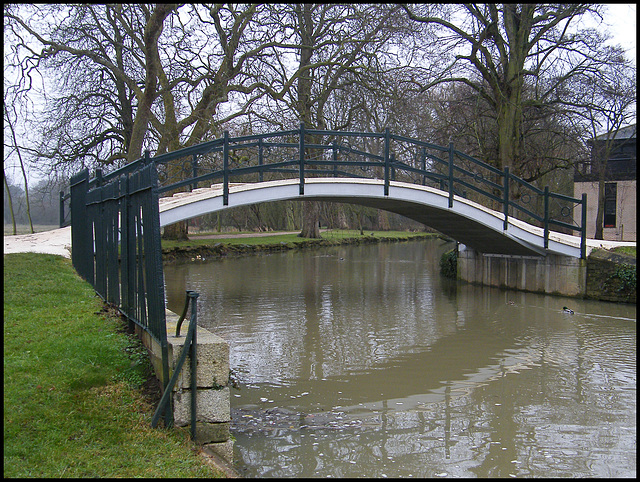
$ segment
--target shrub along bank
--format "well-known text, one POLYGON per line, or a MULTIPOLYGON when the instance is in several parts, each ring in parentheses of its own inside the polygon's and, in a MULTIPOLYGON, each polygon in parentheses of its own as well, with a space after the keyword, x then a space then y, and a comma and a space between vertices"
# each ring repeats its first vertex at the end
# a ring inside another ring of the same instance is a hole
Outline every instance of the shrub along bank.
POLYGON ((587 276, 586 297, 589 298, 607 301, 636 303, 636 251, 628 248, 617 248, 609 251, 601 249, 594 250, 587 258, 587 276))
POLYGON ((59 256, 29 253, 4 254, 4 477, 219 477, 223 474, 206 464, 190 441, 188 429, 152 429, 150 423, 153 412, 153 400, 145 395, 145 382, 151 373, 148 357, 137 338, 126 333, 125 324, 120 317, 109 312, 90 286, 77 275, 69 260, 59 256))

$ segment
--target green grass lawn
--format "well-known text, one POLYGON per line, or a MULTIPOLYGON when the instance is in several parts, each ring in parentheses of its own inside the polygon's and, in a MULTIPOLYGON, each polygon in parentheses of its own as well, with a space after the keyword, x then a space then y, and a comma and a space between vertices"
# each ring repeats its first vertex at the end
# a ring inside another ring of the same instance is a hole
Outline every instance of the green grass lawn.
POLYGON ((123 320, 103 311, 103 304, 90 286, 77 275, 69 260, 53 255, 22 253, 4 255, 4 477, 219 477, 223 475, 205 463, 189 439, 188 427, 181 429, 152 429, 150 423, 154 408, 144 396, 141 388, 150 368, 147 356, 136 337, 125 334, 123 320))
MULTIPOLYGON (((169 249, 179 247, 208 246, 217 244, 240 245, 257 245, 288 244, 292 243, 296 245, 314 240, 300 237, 296 234, 273 234, 275 235, 251 237, 237 237, 206 239, 202 239, 194 236, 189 241, 184 241, 162 240, 162 249, 169 249)), ((405 239, 427 235, 427 233, 421 232, 395 231, 365 231, 364 236, 360 234, 360 230, 333 230, 320 233, 322 238, 328 240, 337 240, 351 238, 373 237, 381 239, 389 238, 400 239, 405 239)), ((213 234, 218 233, 198 233, 198 235, 213 234)))

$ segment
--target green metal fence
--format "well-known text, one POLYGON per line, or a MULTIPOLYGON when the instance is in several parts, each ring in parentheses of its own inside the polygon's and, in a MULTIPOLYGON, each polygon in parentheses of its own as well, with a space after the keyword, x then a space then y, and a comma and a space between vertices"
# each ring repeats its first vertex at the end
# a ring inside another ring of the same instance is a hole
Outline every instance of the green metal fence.
MULTIPOLYGON (((156 166, 152 162, 132 172, 117 173, 106 178, 98 170, 94 179, 90 180, 88 170, 84 170, 71 178, 72 262, 78 273, 91 284, 99 295, 107 302, 117 306, 130 322, 139 326, 152 336, 161 346, 164 379, 163 384, 167 386, 169 378, 164 289, 160 233, 156 166)), ((173 413, 172 409, 165 411, 165 424, 171 426, 173 413)))

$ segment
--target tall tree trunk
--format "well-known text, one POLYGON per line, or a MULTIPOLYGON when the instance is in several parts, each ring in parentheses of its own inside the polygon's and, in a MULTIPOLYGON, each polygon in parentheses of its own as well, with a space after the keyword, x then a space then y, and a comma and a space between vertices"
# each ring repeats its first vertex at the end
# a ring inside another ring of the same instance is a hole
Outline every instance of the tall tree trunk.
POLYGON ((319 223, 320 207, 320 203, 316 201, 305 201, 303 207, 302 231, 299 235, 300 237, 309 238, 320 238, 319 223))
POLYGON ((127 155, 127 161, 132 162, 141 156, 143 143, 151 116, 151 107, 157 95, 157 88, 159 72, 161 67, 158 51, 158 40, 163 30, 163 22, 176 6, 175 4, 159 4, 151 14, 145 28, 143 40, 144 44, 143 48, 145 57, 145 89, 138 101, 138 106, 131 135, 131 139, 127 155))
POLYGON ((165 226, 162 236, 162 239, 182 241, 186 241, 189 240, 188 233, 188 226, 187 221, 180 221, 180 222, 165 226))
MULTIPOLYGON (((164 21, 177 6, 173 4, 159 4, 152 12, 146 25, 143 38, 144 44, 143 48, 145 57, 145 86, 143 94, 138 100, 138 107, 131 131, 131 138, 127 155, 128 163, 141 157, 143 144, 151 117, 151 108, 158 94, 158 80, 163 77, 162 67, 158 51, 158 40, 163 30, 164 21)), ((187 240, 188 227, 185 221, 164 227, 163 239, 182 240, 187 240)))
MULTIPOLYGON (((298 5, 298 21, 301 40, 300 57, 299 69, 304 69, 310 66, 312 58, 314 40, 313 35, 314 29, 312 17, 312 12, 313 6, 309 4, 298 5)), ((303 70, 298 80, 298 112, 300 120, 307 128, 312 127, 312 107, 311 90, 313 78, 311 69, 303 70)), ((302 231, 298 236, 309 238, 320 238, 319 228, 318 226, 320 211, 320 206, 318 202, 312 202, 308 201, 303 203, 302 231)))
MULTIPOLYGON (((18 145, 15 133, 15 130, 8 113, 7 104, 4 105, 5 111, 5 117, 10 129, 12 136, 14 146, 18 157, 24 180, 25 192, 26 207, 26 211, 30 227, 31 233, 34 233, 34 229, 30 212, 30 205, 28 183, 27 176, 23 160, 21 154, 21 150, 18 145)), ((6 177, 5 180, 6 183, 6 177)))
POLYGON ((498 139, 499 147, 498 158, 496 167, 501 170, 508 166, 511 169, 516 168, 515 174, 520 175, 519 168, 519 158, 521 139, 520 141, 521 121, 518 107, 515 101, 510 100, 519 96, 513 95, 504 102, 500 102, 497 121, 498 125, 498 139))
POLYGON ((12 199, 9 187, 7 180, 6 175, 3 167, 3 172, 4 184, 7 191, 9 207, 10 209, 11 216, 13 228, 13 235, 16 235, 17 233, 15 217, 12 201, 12 199))
MULTIPOLYGON (((597 167, 598 181, 598 187, 597 210, 596 214, 594 239, 603 240, 604 238, 604 221, 605 199, 605 185, 607 170, 608 160, 611 154, 612 148, 612 140, 607 140, 604 145, 595 144, 592 151, 593 161, 597 167)), ((594 140, 596 137, 594 128, 594 130, 594 140)))

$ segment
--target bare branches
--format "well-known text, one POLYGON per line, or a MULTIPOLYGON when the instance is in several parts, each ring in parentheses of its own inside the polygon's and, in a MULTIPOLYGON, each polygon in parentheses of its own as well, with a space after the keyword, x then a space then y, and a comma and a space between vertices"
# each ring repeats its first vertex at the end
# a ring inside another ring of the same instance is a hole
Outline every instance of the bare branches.
POLYGON ((428 89, 444 83, 459 82, 472 88, 494 108, 498 132, 499 147, 496 158, 490 159, 497 167, 512 166, 518 171, 524 160, 523 109, 526 104, 541 104, 550 99, 551 95, 575 76, 590 71, 594 68, 594 53, 597 42, 590 31, 574 31, 573 23, 577 18, 590 12, 599 13, 598 7, 583 4, 544 5, 526 4, 513 5, 502 4, 472 5, 451 6, 450 14, 457 17, 455 21, 447 19, 442 15, 417 13, 414 6, 402 6, 409 18, 428 27, 449 30, 460 42, 460 51, 452 62, 441 75, 431 80, 423 89, 428 89), (539 92, 540 80, 542 74, 553 81, 546 83, 547 89, 539 92), (465 67, 470 67, 476 78, 464 74, 465 67), (537 87, 529 90, 527 79, 533 79, 537 87))
MULTIPOLYGON (((147 148, 162 153, 218 136, 223 128, 263 129, 267 126, 292 126, 301 120, 313 127, 396 126, 421 136, 437 132, 439 108, 455 98, 453 84, 471 100, 477 116, 464 136, 499 167, 510 166, 530 178, 546 172, 553 155, 536 156, 528 135, 541 139, 545 116, 569 125, 584 117, 587 101, 568 94, 579 79, 597 77, 603 64, 615 61, 599 47, 604 39, 600 32, 578 28, 578 20, 586 15, 600 15, 599 6, 590 4, 432 4, 410 5, 386 4, 133 4, 25 5, 5 5, 5 64, 16 78, 5 87, 25 102, 38 92, 43 106, 31 143, 22 151, 54 168, 95 163, 118 165, 136 158, 147 148), (479 140, 483 131, 489 138, 479 140)), ((565 166, 570 157, 556 149, 557 163, 565 166)), ((556 138, 548 138, 549 145, 557 146, 556 138)))

